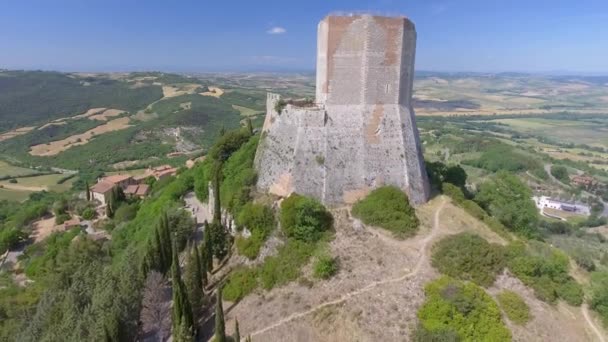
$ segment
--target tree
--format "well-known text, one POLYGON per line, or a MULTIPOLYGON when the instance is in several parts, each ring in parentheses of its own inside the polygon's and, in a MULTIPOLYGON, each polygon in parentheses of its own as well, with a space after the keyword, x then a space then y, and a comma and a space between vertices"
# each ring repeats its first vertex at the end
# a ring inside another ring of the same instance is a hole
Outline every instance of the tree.
POLYGON ((568 173, 567 168, 561 165, 552 165, 550 169, 550 173, 557 179, 561 182, 567 184, 570 182, 568 173))
POLYGON ((223 308, 222 299, 222 288, 223 287, 219 286, 216 293, 216 299, 215 322, 215 342, 226 342, 225 327, 223 308))
POLYGON ((202 284, 203 284, 203 279, 201 271, 201 264, 197 246, 193 246, 190 248, 184 276, 185 280, 184 280, 188 293, 189 300, 191 304, 195 322, 197 322, 201 316, 203 304, 203 296, 204 296, 202 284))
POLYGON ((85 186, 86 200, 89 201, 91 200, 91 195, 88 181, 85 181, 85 186))
POLYGON ((229 248, 229 235, 226 230, 221 223, 217 222, 213 222, 208 226, 209 230, 208 236, 211 244, 212 250, 212 255, 216 257, 220 261, 228 254, 229 248))
POLYGON ((143 293, 142 308, 140 318, 145 332, 154 331, 159 340, 164 341, 170 330, 170 317, 171 313, 170 302, 168 297, 168 293, 165 288, 165 281, 163 275, 157 271, 153 271, 148 274, 143 293))
POLYGON ((213 180, 212 184, 213 188, 214 204, 213 223, 221 223, 221 210, 220 189, 222 166, 220 162, 216 162, 214 167, 213 180))
POLYGON ((246 128, 250 135, 253 135, 254 131, 251 118, 248 117, 246 120, 246 128))
POLYGON ((205 262, 207 267, 207 271, 210 272, 213 270, 213 243, 210 230, 210 226, 206 220, 204 223, 203 251, 204 249, 205 255, 205 262))
POLYGON ((532 199, 532 192, 517 176, 505 171, 499 171, 494 178, 482 184, 479 191, 475 197, 475 201, 479 203, 483 208, 507 227, 513 231, 520 233, 527 236, 535 236, 537 232, 538 213, 535 205, 532 199))
MULTIPOLYGON (((198 249, 200 264, 200 271, 202 279, 202 285, 203 291, 204 293, 204 288, 208 285, 207 264, 207 260, 205 247, 202 243, 201 245, 198 249)), ((204 243, 205 240, 203 238, 203 243, 204 243)))
POLYGON ((177 246, 173 242, 172 265, 172 275, 173 297, 173 331, 176 332, 180 329, 182 324, 188 327, 192 328, 194 324, 192 308, 188 298, 187 291, 181 277, 181 272, 179 262, 179 258, 177 250, 177 246))
POLYGON ((185 322, 181 322, 181 323, 178 330, 177 331, 174 335, 174 341, 179 342, 194 342, 194 338, 192 334, 192 328, 187 326, 185 322))
POLYGON ((238 319, 235 319, 235 329, 234 338, 234 342, 240 342, 240 333, 239 328, 238 319))

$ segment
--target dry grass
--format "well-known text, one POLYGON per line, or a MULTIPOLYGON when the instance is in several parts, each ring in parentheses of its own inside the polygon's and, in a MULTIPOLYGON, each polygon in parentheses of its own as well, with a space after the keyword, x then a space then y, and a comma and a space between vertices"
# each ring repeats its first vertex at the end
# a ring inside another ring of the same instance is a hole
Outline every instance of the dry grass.
POLYGON ((561 301, 556 307, 537 299, 534 294, 533 290, 527 287, 519 280, 506 273, 499 276, 496 283, 487 291, 495 297, 500 292, 504 290, 510 290, 515 292, 522 297, 529 306, 532 319, 524 326, 514 324, 505 318, 505 322, 512 332, 514 341, 597 341, 597 336, 591 331, 586 323, 580 308, 567 305, 561 301))
POLYGON ((13 138, 17 136, 25 134, 31 131, 36 127, 34 126, 30 126, 28 127, 24 127, 20 128, 0 134, 0 142, 13 138))
POLYGON ((218 98, 222 96, 224 94, 224 90, 218 87, 214 87, 210 86, 209 88, 208 86, 209 91, 200 93, 198 94, 205 96, 210 96, 218 98))
MULTIPOLYGON (((371 229, 352 219, 345 208, 334 210, 336 236, 329 246, 331 255, 337 257, 340 267, 338 274, 328 280, 311 282, 312 274, 310 265, 304 268, 302 280, 270 291, 259 291, 246 297, 233 307, 226 316, 230 323, 236 316, 239 320, 241 336, 256 332, 252 341, 406 341, 417 324, 417 310, 424 300, 423 285, 439 275, 431 266, 429 257, 432 244, 445 236, 465 231, 475 232, 492 242, 506 244, 503 239, 461 209, 448 202, 441 206, 445 198, 440 197, 416 209, 422 225, 419 232, 414 238, 401 241, 395 239, 379 230, 371 229), (438 225, 433 229, 435 217, 438 212, 438 225)), ((534 319, 525 327, 510 326, 514 333, 514 340, 525 341, 593 341, 593 334, 586 331, 586 324, 578 309, 561 304, 556 308, 536 300, 532 291, 515 279, 502 277, 490 291, 494 294, 505 288, 513 290, 522 296, 530 306, 534 319)))
POLYGON ((100 113, 87 117, 91 120, 107 121, 108 119, 109 118, 120 115, 125 112, 125 111, 117 109, 108 109, 100 113))
POLYGON ((64 227, 61 225, 55 225, 55 216, 44 219, 39 220, 33 223, 33 230, 32 235, 35 243, 42 241, 52 234, 54 232, 63 231, 64 227))
POLYGON ((173 97, 189 94, 194 94, 197 89, 202 86, 199 84, 180 84, 176 85, 162 85, 163 94, 164 98, 168 98, 173 97))
POLYGON ((55 141, 45 144, 36 145, 31 147, 29 153, 36 156, 50 156, 55 155, 72 147, 87 144, 92 137, 109 132, 125 129, 129 127, 129 117, 124 117, 109 121, 105 124, 96 127, 83 133, 71 136, 64 139, 55 141))

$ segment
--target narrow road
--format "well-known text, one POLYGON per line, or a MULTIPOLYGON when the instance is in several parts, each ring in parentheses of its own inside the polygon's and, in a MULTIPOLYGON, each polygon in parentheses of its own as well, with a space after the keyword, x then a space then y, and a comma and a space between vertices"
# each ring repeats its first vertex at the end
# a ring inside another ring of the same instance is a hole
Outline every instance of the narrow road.
POLYGON ((604 336, 600 330, 595 324, 591 318, 588 311, 588 305, 584 303, 581 307, 581 309, 582 313, 587 323, 591 329, 595 334, 600 342, 606 342, 606 340, 604 336))
POLYGON ((370 291, 381 285, 392 283, 399 282, 416 275, 419 273, 427 256, 428 244, 437 236, 439 229, 439 221, 440 213, 444 207, 445 203, 445 199, 441 199, 441 203, 435 212, 434 217, 434 223, 430 234, 421 241, 421 252, 414 269, 403 275, 397 278, 392 278, 379 281, 373 282, 362 288, 345 294, 334 300, 322 303, 308 310, 298 313, 293 314, 266 327, 249 334, 253 336, 259 335, 282 325, 306 316, 326 307, 342 303, 353 297, 370 291))

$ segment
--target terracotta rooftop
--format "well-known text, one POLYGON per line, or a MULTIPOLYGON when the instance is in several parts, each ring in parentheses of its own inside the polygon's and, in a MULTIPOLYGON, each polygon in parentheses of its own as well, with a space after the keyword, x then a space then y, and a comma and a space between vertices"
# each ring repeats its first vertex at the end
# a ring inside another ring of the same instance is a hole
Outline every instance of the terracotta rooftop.
POLYGON ((132 176, 125 174, 123 175, 113 175, 102 178, 101 182, 102 181, 104 181, 116 184, 126 180, 130 178, 132 178, 132 176))
POLYGON ((112 189, 115 185, 115 183, 109 182, 105 180, 103 180, 90 187, 92 188, 89 189, 93 192, 104 194, 112 190, 112 189))
POLYGON ((149 185, 145 184, 142 184, 138 186, 136 193, 138 195, 143 196, 147 195, 149 189, 149 185))

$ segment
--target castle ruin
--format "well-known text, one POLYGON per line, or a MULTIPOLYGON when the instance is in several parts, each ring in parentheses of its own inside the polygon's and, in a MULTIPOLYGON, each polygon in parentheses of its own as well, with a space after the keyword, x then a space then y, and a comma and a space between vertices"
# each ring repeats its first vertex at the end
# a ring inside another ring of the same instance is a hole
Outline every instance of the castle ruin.
POLYGON ((366 15, 328 16, 318 24, 316 87, 316 98, 314 103, 295 102, 284 105, 279 95, 269 93, 267 99, 267 112, 256 157, 256 166, 258 173, 258 189, 284 197, 293 192, 314 197, 326 204, 353 203, 366 195, 373 189, 383 185, 394 185, 404 190, 413 204, 425 203, 429 197, 429 187, 411 101, 414 72, 416 33, 414 24, 405 17, 386 17, 366 15))

